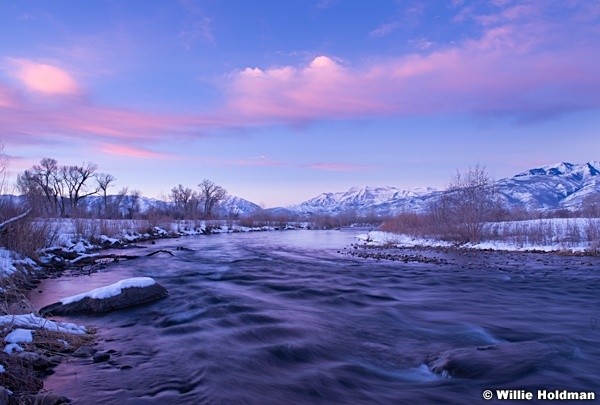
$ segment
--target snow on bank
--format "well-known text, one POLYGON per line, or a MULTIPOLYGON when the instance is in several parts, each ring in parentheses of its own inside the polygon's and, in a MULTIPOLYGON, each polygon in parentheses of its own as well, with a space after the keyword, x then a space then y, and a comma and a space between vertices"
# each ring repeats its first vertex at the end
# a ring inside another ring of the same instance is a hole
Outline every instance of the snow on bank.
MULTIPOLYGON (((485 224, 482 241, 478 243, 468 243, 460 245, 461 248, 484 250, 517 251, 531 251, 554 252, 560 251, 577 252, 584 252, 597 249, 600 242, 600 218, 556 218, 554 219, 546 219, 489 223, 485 224)), ((441 247, 456 246, 456 243, 449 242, 436 239, 416 237, 404 234, 397 234, 379 231, 374 231, 357 236, 357 238, 373 245, 382 245, 391 244, 402 247, 441 247)))
POLYGON ((10 332, 4 339, 5 342, 12 343, 31 343, 33 340, 32 334, 32 330, 28 329, 18 328, 10 332))
POLYGON ((156 284, 155 280, 149 277, 139 277, 135 278, 129 278, 107 286, 98 288, 78 295, 67 297, 59 301, 64 305, 79 301, 85 298, 98 299, 104 299, 119 295, 125 288, 137 287, 141 288, 150 286, 156 284))
POLYGON ((4 341, 7 343, 3 350, 6 354, 11 354, 15 352, 22 352, 26 349, 20 346, 20 343, 33 343, 33 331, 40 329, 44 329, 49 331, 67 333, 75 335, 82 335, 87 333, 86 328, 72 323, 60 323, 38 317, 32 313, 23 315, 8 315, 0 316, 0 326, 5 330, 13 329, 5 336, 4 341))
POLYGON ((5 248, 0 248, 0 277, 5 277, 13 274, 16 270, 13 259, 13 253, 5 248))
MULTIPOLYGON (((17 253, 6 249, 0 246, 0 279, 9 277, 18 271, 25 275, 32 274, 41 269, 31 258, 24 258, 17 253)), ((10 286, 0 287, 0 292, 4 292, 8 289, 13 288, 10 286)))
POLYGON ((358 239, 373 245, 386 245, 391 244, 404 247, 428 246, 431 247, 445 247, 452 246, 452 243, 440 240, 423 238, 402 234, 397 234, 388 232, 376 231, 371 231, 366 234, 362 234, 355 237, 358 239))
POLYGON ((65 323, 55 322, 32 314, 18 315, 8 315, 0 316, 0 326, 13 326, 31 329, 45 329, 51 331, 75 334, 86 334, 86 328, 72 323, 65 323))

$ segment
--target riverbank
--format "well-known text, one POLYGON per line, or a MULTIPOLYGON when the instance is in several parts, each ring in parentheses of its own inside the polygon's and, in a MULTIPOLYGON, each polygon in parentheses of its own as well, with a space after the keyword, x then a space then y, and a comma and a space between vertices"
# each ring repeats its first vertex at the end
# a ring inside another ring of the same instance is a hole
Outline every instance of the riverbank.
POLYGON ((369 231, 368 233, 362 234, 356 237, 368 246, 391 246, 405 248, 412 248, 469 251, 527 252, 532 253, 553 253, 562 255, 583 256, 595 256, 600 255, 600 239, 589 238, 585 239, 568 238, 558 232, 542 241, 535 238, 529 238, 525 235, 519 238, 506 236, 501 239, 500 235, 496 240, 485 240, 475 243, 461 243, 433 238, 429 238, 397 233, 378 231, 369 231))

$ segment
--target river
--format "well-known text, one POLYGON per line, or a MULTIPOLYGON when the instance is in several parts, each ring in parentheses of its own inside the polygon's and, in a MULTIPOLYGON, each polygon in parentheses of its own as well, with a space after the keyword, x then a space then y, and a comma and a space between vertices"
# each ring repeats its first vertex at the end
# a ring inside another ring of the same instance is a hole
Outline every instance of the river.
POLYGON ((110 265, 93 275, 46 280, 29 295, 37 308, 63 298, 129 277, 150 276, 169 290, 171 296, 159 302, 97 316, 71 316, 68 321, 98 327, 98 349, 112 353, 110 361, 93 365, 91 359, 73 359, 55 368, 56 373, 44 379, 45 388, 72 399, 77 404, 376 404, 481 403, 484 389, 561 390, 594 391, 600 395, 600 325, 595 325, 600 314, 600 263, 597 259, 580 266, 581 258, 569 258, 574 266, 544 266, 537 255, 519 255, 510 272, 495 265, 461 265, 455 260, 448 264, 406 263, 355 258, 338 253, 355 241, 353 231, 285 231, 203 236, 161 240, 139 252, 168 249, 174 256, 163 253, 110 265), (553 356, 537 364, 535 368, 503 379, 449 378, 432 373, 424 363, 428 355, 450 349, 508 342, 541 342, 555 349, 553 356))

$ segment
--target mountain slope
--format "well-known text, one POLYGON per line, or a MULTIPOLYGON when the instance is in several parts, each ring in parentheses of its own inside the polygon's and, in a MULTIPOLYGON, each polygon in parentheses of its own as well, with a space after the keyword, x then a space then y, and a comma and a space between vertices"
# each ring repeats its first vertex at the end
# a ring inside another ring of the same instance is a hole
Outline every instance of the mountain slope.
POLYGON ((421 188, 401 189, 389 187, 371 187, 359 188, 355 187, 345 192, 325 193, 299 204, 287 207, 290 211, 302 214, 327 214, 334 215, 351 212, 360 215, 364 215, 372 213, 380 215, 396 214, 402 211, 420 211, 434 198, 438 195, 439 191, 433 188, 421 188))
MULTIPOLYGON (((583 201, 589 194, 600 194, 600 162, 593 161, 584 164, 560 163, 532 169, 514 176, 496 181, 497 189, 507 208, 523 207, 529 210, 553 210, 563 208, 571 210, 580 209, 583 201)), ((393 187, 367 187, 363 188, 352 188, 346 192, 324 193, 304 202, 287 207, 289 211, 305 215, 320 214, 337 215, 350 212, 360 215, 376 214, 381 215, 393 215, 402 212, 424 212, 432 201, 439 197, 441 191, 433 188, 416 188, 403 190, 393 187)))
POLYGON ((510 178, 502 179, 496 182, 498 190, 509 206, 521 206, 528 209, 539 210, 550 210, 562 208, 573 210, 580 208, 583 200, 586 196, 595 193, 600 193, 600 162, 593 161, 583 164, 573 164, 564 162, 532 169, 510 178))

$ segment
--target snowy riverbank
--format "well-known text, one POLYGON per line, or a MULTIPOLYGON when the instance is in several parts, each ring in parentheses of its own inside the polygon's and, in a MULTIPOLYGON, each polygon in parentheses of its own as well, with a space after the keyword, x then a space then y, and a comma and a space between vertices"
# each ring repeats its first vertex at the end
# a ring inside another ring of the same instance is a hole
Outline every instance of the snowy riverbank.
POLYGON ((573 254, 583 254, 598 255, 600 248, 600 218, 557 218, 534 220, 501 222, 485 224, 482 240, 477 243, 466 243, 462 244, 433 238, 428 238, 378 231, 373 231, 359 235, 358 239, 375 246, 390 245, 401 247, 433 247, 444 248, 457 247, 463 249, 504 251, 517 252, 549 252, 573 254))

